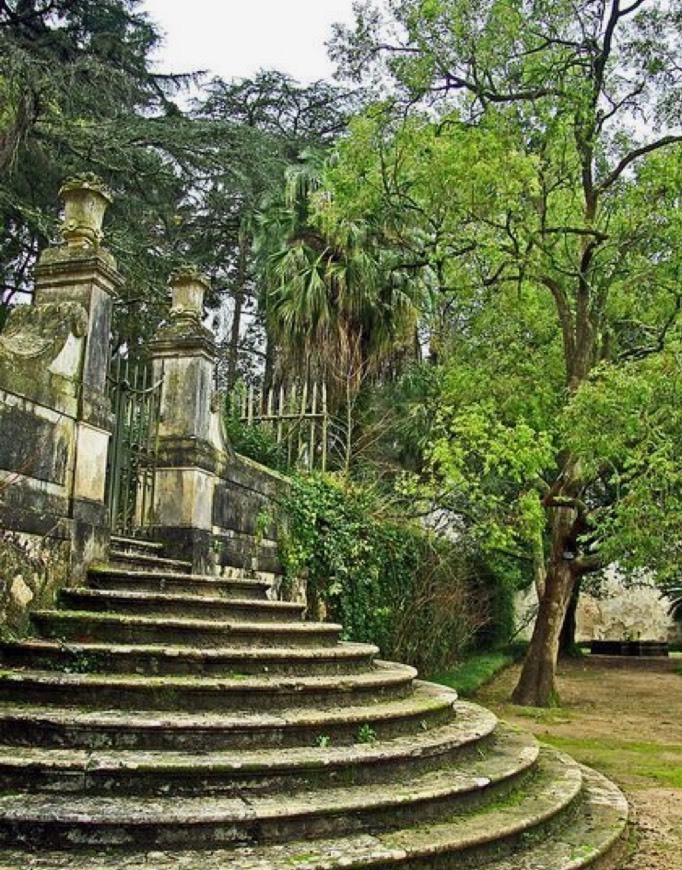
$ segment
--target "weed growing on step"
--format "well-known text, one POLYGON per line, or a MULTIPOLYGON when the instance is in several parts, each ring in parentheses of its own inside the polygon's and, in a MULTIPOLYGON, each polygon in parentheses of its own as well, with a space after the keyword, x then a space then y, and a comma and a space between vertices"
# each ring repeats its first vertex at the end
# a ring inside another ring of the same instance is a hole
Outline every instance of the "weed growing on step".
POLYGON ((328 748, 331 744, 331 736, 324 734, 320 734, 316 739, 316 745, 321 748, 328 748))
POLYGON ((83 674, 92 673, 100 670, 98 656, 84 653, 75 653, 71 659, 64 665, 63 669, 65 673, 78 674, 83 674))
POLYGON ((358 730, 356 742, 362 744, 372 744, 376 742, 377 738, 376 732, 369 724, 365 723, 358 730))

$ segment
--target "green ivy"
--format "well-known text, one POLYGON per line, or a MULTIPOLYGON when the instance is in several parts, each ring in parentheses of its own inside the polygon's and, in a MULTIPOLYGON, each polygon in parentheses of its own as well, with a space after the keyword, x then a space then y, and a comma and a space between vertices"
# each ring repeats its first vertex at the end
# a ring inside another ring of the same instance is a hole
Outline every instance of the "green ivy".
POLYGON ((383 517, 380 507, 367 491, 355 489, 328 476, 314 475, 293 478, 290 491, 281 502, 280 551, 288 581, 302 576, 306 577, 309 610, 342 624, 346 640, 379 644, 383 656, 411 663, 426 673, 451 666, 466 648, 474 644, 481 633, 488 632, 498 596, 490 574, 482 571, 479 561, 462 546, 456 546, 425 531, 420 525, 383 517))

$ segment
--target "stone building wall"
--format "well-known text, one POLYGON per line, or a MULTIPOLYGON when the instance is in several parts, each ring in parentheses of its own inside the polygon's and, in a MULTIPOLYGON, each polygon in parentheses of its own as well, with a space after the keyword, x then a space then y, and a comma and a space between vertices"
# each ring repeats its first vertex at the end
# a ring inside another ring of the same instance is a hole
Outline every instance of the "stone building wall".
MULTIPOLYGON (((642 577, 637 583, 626 583, 614 565, 605 571, 598 595, 583 591, 580 596, 576 617, 576 641, 586 643, 592 640, 651 640, 682 643, 682 621, 673 619, 670 612, 670 601, 659 590, 652 581, 642 577)), ((518 639, 530 640, 537 607, 537 597, 534 586, 530 586, 515 596, 515 624, 518 630, 518 639)))
POLYGON ((582 593, 578 607, 576 635, 579 641, 602 640, 650 640, 674 642, 682 642, 682 624, 671 617, 669 600, 661 594, 651 579, 644 577, 633 583, 625 584, 616 567, 612 566, 606 572, 599 596, 582 593))

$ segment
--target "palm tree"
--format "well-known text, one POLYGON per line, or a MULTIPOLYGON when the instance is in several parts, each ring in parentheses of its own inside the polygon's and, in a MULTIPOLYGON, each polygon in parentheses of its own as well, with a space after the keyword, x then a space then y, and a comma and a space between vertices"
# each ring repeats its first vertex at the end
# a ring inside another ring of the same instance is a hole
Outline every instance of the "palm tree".
POLYGON ((392 265, 392 256, 381 227, 370 220, 358 221, 336 216, 329 218, 331 195, 323 186, 325 164, 318 155, 308 154, 302 163, 289 171, 284 196, 267 207, 262 214, 260 242, 264 281, 264 305, 268 325, 282 355, 282 363, 306 376, 314 373, 324 378, 343 395, 357 395, 364 377, 377 372, 382 362, 396 350, 410 344, 416 318, 414 287, 392 265))

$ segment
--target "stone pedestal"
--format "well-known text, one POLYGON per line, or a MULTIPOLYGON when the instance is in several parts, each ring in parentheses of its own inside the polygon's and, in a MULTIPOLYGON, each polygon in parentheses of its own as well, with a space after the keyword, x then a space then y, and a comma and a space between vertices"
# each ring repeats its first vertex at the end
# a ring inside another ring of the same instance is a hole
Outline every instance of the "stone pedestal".
POLYGON ((35 273, 35 308, 40 310, 50 306, 78 306, 85 314, 80 352, 71 363, 77 370, 75 425, 71 487, 71 517, 73 521, 71 559, 73 572, 77 576, 90 561, 104 556, 108 547, 109 525, 105 505, 105 486, 108 446, 112 425, 111 410, 106 388, 113 302, 123 282, 112 255, 100 246, 104 213, 112 198, 101 183, 91 175, 65 182, 59 193, 65 204, 65 217, 61 230, 65 244, 45 250, 39 260, 35 273))
POLYGON ((215 344, 211 334, 202 324, 204 291, 208 288, 207 281, 192 269, 177 271, 171 278, 172 306, 168 323, 162 326, 150 348, 154 369, 154 380, 162 379, 161 414, 159 433, 159 456, 155 488, 155 516, 156 536, 164 541, 168 552, 192 562, 194 572, 205 573, 208 569, 212 533, 214 492, 217 477, 225 466, 227 457, 225 444, 216 431, 212 398, 214 390, 215 344))

